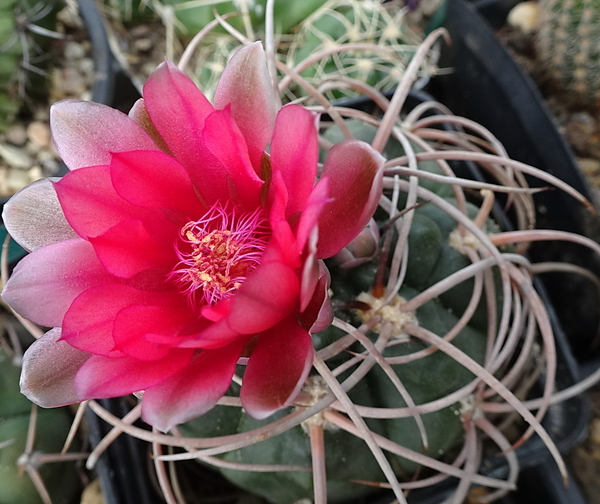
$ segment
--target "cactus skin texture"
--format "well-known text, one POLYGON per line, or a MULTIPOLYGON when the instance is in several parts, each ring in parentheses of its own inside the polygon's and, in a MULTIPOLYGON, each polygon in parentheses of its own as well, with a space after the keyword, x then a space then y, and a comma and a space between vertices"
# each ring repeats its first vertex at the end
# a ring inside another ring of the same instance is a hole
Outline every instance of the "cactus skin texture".
POLYGON ((14 77, 17 71, 20 59, 22 58, 22 46, 18 43, 12 43, 12 39, 16 36, 16 22, 13 14, 15 9, 16 0, 0 0, 0 132, 5 130, 12 122, 19 109, 20 105, 16 83, 14 77))
MULTIPOLYGON (((19 384, 20 369, 12 364, 10 358, 5 351, 0 350, 0 447, 0 504, 42 504, 42 500, 28 475, 22 473, 17 463, 20 456, 24 453, 30 418, 31 404, 19 391, 19 384)), ((38 410, 34 451, 44 453, 60 453, 70 428, 72 419, 67 408, 38 410)), ((39 472, 48 490, 54 504, 71 504, 80 491, 80 486, 74 464, 61 462, 42 465, 39 472)))
MULTIPOLYGON (((424 205, 416 210, 409 237, 408 272, 399 296, 410 299, 439 280, 468 265, 468 259, 449 244, 448 237, 457 225, 453 219, 433 205, 424 205)), ((340 430, 330 430, 325 426, 325 447, 327 472, 328 502, 337 503, 365 496, 377 490, 372 487, 355 483, 350 480, 384 482, 385 478, 364 441, 340 430)), ((422 359, 402 364, 393 364, 392 368, 417 405, 438 399, 464 386, 474 378, 470 372, 445 354, 435 352, 422 359)), ((313 497, 312 476, 310 472, 295 471, 266 473, 225 469, 220 471, 235 484, 276 504, 289 504, 313 497)), ((295 465, 311 467, 310 439, 300 426, 253 445, 221 455, 226 461, 242 463, 295 465)), ((422 306, 415 314, 419 325, 438 334, 446 334, 458 321, 457 315, 464 312, 473 291, 473 282, 466 281, 422 306)), ((181 432, 188 437, 213 437, 249 431, 274 420, 256 421, 237 408, 218 406, 208 414, 180 426, 181 432)), ((428 454, 442 457, 463 439, 461 404, 457 403, 448 408, 421 416, 430 442, 428 454)), ((379 366, 375 366, 348 394, 356 405, 396 408, 407 406, 395 387, 379 366)), ((346 271, 331 265, 333 299, 341 303, 356 300, 360 293, 372 289, 378 264, 371 262, 346 271)), ((414 451, 423 452, 422 441, 414 418, 384 419, 367 419, 367 424, 372 431, 414 451)), ((485 307, 482 303, 471 323, 453 340, 453 344, 479 362, 483 361, 485 350, 485 307)), ((423 342, 405 338, 401 343, 387 348, 383 356, 392 357, 413 353, 425 347, 423 342)), ((418 467, 412 462, 388 453, 391 465, 399 477, 409 478, 418 467)), ((312 337, 317 350, 326 346, 344 334, 333 326, 312 337)), ((349 121, 350 131, 358 138, 369 141, 375 132, 371 127, 349 121)), ((422 179, 423 186, 453 201, 450 187, 422 179)), ((357 343, 330 364, 337 365, 364 349, 357 343)), ((338 310, 336 317, 356 323, 357 310, 338 310)), ((400 145, 391 141, 384 155, 389 158, 401 155, 400 145)), ((436 163, 424 162, 420 168, 439 173, 436 163)), ((326 132, 327 139, 336 142, 342 134, 326 132)), ((373 342, 377 334, 372 331, 369 335, 373 342)), ((471 205, 469 209, 475 215, 477 209, 471 205)), ((288 411, 278 413, 278 418, 284 416, 288 411)), ((406 203, 400 200, 399 208, 406 203)), ((344 374, 337 379, 343 382, 344 374)), ((490 221, 486 226, 495 227, 490 221)))
POLYGON ((600 0, 541 0, 538 38, 537 45, 540 58, 547 68, 551 78, 578 101, 584 103, 595 103, 600 97, 600 0))

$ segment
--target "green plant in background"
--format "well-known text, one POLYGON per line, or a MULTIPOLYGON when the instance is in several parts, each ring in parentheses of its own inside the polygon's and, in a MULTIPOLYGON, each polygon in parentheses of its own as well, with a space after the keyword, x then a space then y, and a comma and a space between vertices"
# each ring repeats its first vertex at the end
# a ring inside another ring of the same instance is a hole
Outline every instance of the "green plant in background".
MULTIPOLYGON (((399 0, 383 3, 377 0, 323 0, 297 1, 275 0, 273 17, 275 45, 278 59, 288 67, 297 70, 304 79, 324 90, 327 97, 332 99, 358 95, 357 87, 366 84, 379 91, 389 91, 397 84, 419 41, 418 37, 407 28, 403 18, 405 12, 399 0), (348 44, 355 44, 352 51, 348 44), (340 80, 347 84, 340 87, 340 80)), ((257 40, 265 40, 266 27, 265 20, 266 0, 157 0, 144 2, 139 0, 106 0, 108 5, 118 11, 126 24, 139 22, 152 9, 165 25, 168 33, 176 33, 184 45, 190 41, 192 35, 202 31, 202 38, 193 43, 195 50, 193 58, 189 62, 188 71, 208 97, 212 97, 217 82, 226 63, 234 52, 243 44, 257 40)), ((287 88, 284 100, 294 100, 308 95, 301 86, 294 85, 287 88)), ((433 67, 424 68, 424 75, 433 72, 433 67)))
POLYGON ((0 348, 0 504, 40 504, 48 502, 48 496, 53 504, 72 504, 80 491, 80 482, 73 462, 56 462, 62 458, 68 460, 72 454, 59 455, 67 438, 72 422, 72 416, 67 408, 48 410, 37 410, 34 430, 29 433, 32 416, 32 404, 20 393, 19 386, 20 368, 12 362, 7 350, 0 348), (54 462, 49 464, 49 454, 54 462))
POLYGON ((56 17, 58 2, 54 0, 33 3, 29 0, 0 0, 0 132, 6 129, 12 122, 15 116, 19 111, 27 95, 39 93, 40 88, 45 89, 45 85, 39 86, 39 79, 44 77, 46 73, 38 66, 47 62, 46 43, 51 36, 55 38, 59 35, 53 31, 56 17))
POLYGON ((600 97, 600 0, 540 0, 539 29, 537 43, 540 58, 547 68, 552 79, 578 100, 585 103, 596 103, 600 97))

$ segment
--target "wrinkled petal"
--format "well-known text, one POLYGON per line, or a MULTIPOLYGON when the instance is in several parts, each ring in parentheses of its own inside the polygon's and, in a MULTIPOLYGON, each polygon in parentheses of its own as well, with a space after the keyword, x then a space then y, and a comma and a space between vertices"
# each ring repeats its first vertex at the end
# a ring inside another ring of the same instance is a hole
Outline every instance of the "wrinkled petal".
POLYGON ((303 209, 312 190, 315 182, 318 159, 318 149, 316 116, 304 108, 296 105, 289 105, 282 108, 277 116, 271 148, 271 164, 275 170, 279 170, 282 174, 289 196, 286 213, 288 217, 303 209))
POLYGON ((10 199, 4 206, 2 218, 8 232, 17 243, 27 250, 31 251, 50 244, 77 237, 76 233, 67 222, 51 181, 59 179, 41 179, 22 189, 14 195, 10 199))
POLYGON ((335 145, 330 150, 325 161, 322 176, 329 178, 329 195, 333 200, 325 206, 320 214, 318 223, 319 229, 319 258, 323 259, 333 256, 361 232, 373 214, 378 204, 383 184, 383 166, 384 158, 366 143, 358 140, 346 140, 335 145))
POLYGON ((239 341, 218 350, 205 350, 194 356, 186 367, 157 385, 146 390, 142 404, 142 418, 148 423, 161 430, 166 432, 176 425, 185 422, 208 412, 225 393, 230 386, 237 362, 245 343, 239 341))
POLYGON ((53 138, 57 151, 67 166, 72 170, 83 167, 109 164, 111 159, 111 153, 135 150, 154 150, 158 148, 147 133, 134 121, 125 114, 113 108, 92 102, 88 102, 73 100, 64 100, 54 104, 50 110, 50 121, 53 138))
POLYGON ((272 136, 278 105, 278 97, 275 93, 268 70, 264 53, 259 41, 242 48, 233 56, 224 69, 216 89, 214 98, 215 108, 222 109, 230 106, 232 115, 246 141, 251 162, 258 174, 258 169, 261 165, 263 153, 272 136))
POLYGON ((75 389, 78 396, 81 400, 112 397, 116 397, 133 393, 154 386, 185 367, 189 362, 193 351, 189 350, 172 349, 165 358, 155 361, 149 366, 147 362, 130 357, 112 358, 95 355, 86 361, 75 376, 75 389))
MULTIPOLYGON (((153 268, 163 268, 168 274, 173 264, 177 263, 177 256, 173 247, 168 244, 161 243, 151 236, 140 221, 131 219, 122 221, 97 237, 89 238, 99 259, 109 273, 120 278, 131 278, 145 270, 153 268)), ((176 234, 171 241, 175 242, 176 234)))
POLYGON ((3 290, 2 297, 16 312, 35 323, 48 327, 61 325, 64 315, 75 298, 84 291, 96 286, 115 282, 115 278, 108 274, 97 258, 92 246, 81 238, 76 238, 43 247, 26 256, 18 263, 3 290))
POLYGON ((206 146, 211 153, 220 161, 227 171, 230 182, 234 187, 232 197, 241 203, 248 209, 256 208, 260 202, 260 191, 263 183, 252 167, 244 138, 238 127, 232 119, 229 109, 216 111, 207 118, 203 135, 206 146))
POLYGON ((307 377, 312 365, 314 352, 310 335, 306 330, 300 326, 294 317, 289 317, 267 331, 260 334, 255 348, 250 358, 244 374, 240 396, 244 409, 254 418, 263 419, 279 409, 289 405, 295 398, 307 377))
POLYGON ((165 154, 149 151, 134 151, 114 155, 111 165, 111 179, 117 194, 130 203, 144 207, 153 208, 168 208, 180 211, 189 217, 197 214, 204 208, 194 190, 189 176, 185 169, 173 158, 165 154))
POLYGON ((24 354, 20 382, 21 392, 31 401, 39 406, 47 408, 63 406, 81 401, 74 388, 74 377, 82 365, 90 358, 90 354, 83 352, 72 347, 63 341, 59 341, 60 335, 60 328, 54 328, 32 344, 24 354))
POLYGON ((143 88, 144 104, 152 123, 176 159, 185 167, 207 206, 210 206, 219 200, 226 200, 229 194, 227 177, 223 167, 215 157, 206 149, 202 134, 206 117, 214 111, 213 107, 191 80, 170 62, 165 62, 149 77, 143 88))

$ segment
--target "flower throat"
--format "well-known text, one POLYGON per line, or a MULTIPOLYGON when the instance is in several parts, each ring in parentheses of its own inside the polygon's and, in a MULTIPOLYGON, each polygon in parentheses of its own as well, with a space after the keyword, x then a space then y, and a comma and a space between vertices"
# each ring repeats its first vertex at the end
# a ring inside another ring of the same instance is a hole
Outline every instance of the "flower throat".
POLYGON ((175 279, 182 291, 187 294, 193 304, 214 304, 220 300, 233 294, 241 285, 247 277, 259 264, 270 235, 270 228, 263 209, 259 208, 251 212, 246 212, 238 206, 232 207, 215 203, 200 220, 187 222, 181 229, 177 249, 177 254, 180 260, 170 277, 175 279))

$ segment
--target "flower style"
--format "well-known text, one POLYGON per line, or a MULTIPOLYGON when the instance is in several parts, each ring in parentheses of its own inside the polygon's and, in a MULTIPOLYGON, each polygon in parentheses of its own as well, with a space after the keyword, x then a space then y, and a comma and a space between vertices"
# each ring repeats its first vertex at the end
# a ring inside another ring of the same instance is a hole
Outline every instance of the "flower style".
POLYGON ((93 398, 113 397, 143 391, 142 417, 161 431, 209 411, 229 388, 237 365, 245 364, 240 399, 248 413, 260 419, 291 403, 311 369, 314 350, 310 334, 331 324, 332 312, 328 297, 329 275, 321 260, 337 253, 364 228, 376 207, 381 192, 383 158, 368 145, 357 140, 345 140, 330 149, 317 182, 318 150, 316 115, 297 105, 278 107, 261 46, 256 43, 242 48, 232 59, 223 74, 212 105, 183 73, 166 61, 150 77, 129 116, 103 105, 67 100, 52 106, 51 125, 57 150, 71 170, 63 179, 37 181, 14 196, 5 207, 4 219, 11 236, 31 253, 17 265, 2 294, 5 301, 24 317, 51 329, 25 353, 21 383, 23 393, 40 406, 53 407, 93 398))

